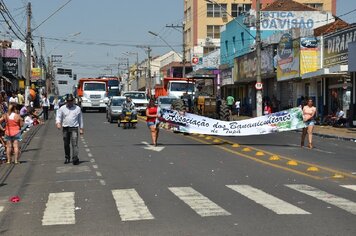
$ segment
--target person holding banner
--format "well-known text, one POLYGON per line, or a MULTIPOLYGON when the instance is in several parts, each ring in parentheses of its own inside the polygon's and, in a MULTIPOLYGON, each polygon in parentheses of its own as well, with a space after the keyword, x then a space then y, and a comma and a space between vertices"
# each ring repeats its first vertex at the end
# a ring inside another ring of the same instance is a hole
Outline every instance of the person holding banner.
POLYGON ((304 142, 307 132, 308 134, 308 139, 309 143, 308 146, 310 149, 313 148, 312 141, 313 130, 315 123, 316 107, 313 106, 313 100, 308 98, 307 103, 303 108, 302 106, 303 112, 303 120, 305 123, 307 127, 305 128, 303 128, 301 140, 301 147, 304 147, 304 142))
POLYGON ((158 120, 158 108, 155 104, 155 102, 152 98, 149 102, 149 103, 146 110, 146 114, 147 120, 146 118, 147 125, 150 130, 151 133, 152 143, 155 146, 157 146, 157 141, 159 133, 158 120))

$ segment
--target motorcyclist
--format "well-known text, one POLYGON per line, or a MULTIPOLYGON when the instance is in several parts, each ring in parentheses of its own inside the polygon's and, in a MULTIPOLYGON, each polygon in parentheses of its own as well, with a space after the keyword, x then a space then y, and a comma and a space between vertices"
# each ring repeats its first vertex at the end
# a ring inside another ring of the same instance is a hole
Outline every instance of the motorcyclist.
POLYGON ((137 118, 137 112, 135 108, 135 104, 134 104, 129 96, 127 96, 125 101, 123 102, 122 107, 122 112, 121 119, 123 120, 125 118, 126 114, 126 112, 131 112, 131 120, 136 120, 137 118))

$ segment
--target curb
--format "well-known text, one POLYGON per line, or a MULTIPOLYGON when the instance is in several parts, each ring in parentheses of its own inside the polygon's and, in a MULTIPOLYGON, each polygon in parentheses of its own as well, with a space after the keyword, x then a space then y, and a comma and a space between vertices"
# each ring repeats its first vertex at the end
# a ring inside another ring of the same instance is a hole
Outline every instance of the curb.
MULTIPOLYGON (((356 139, 355 138, 351 138, 339 136, 335 135, 325 134, 313 132, 313 135, 323 138, 337 139, 338 140, 347 141, 356 142, 356 139)), ((301 133, 303 131, 299 130, 296 130, 297 133, 301 133)))

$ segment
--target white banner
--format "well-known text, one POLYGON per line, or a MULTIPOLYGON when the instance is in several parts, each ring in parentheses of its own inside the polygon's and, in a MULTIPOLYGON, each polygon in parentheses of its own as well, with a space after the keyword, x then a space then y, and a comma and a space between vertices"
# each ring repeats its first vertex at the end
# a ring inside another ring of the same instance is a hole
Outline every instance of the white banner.
POLYGON ((193 114, 164 109, 160 110, 161 117, 159 119, 161 123, 161 127, 181 132, 223 136, 239 136, 258 135, 300 129, 306 127, 303 121, 301 108, 298 107, 283 111, 274 113, 269 115, 238 121, 223 121, 209 118, 193 114))

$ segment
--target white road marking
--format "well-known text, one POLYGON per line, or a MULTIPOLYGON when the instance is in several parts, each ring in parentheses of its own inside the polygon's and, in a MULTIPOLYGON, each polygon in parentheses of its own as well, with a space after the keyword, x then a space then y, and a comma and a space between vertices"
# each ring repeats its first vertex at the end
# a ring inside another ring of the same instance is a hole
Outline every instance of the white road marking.
POLYGON ((355 203, 351 201, 323 191, 313 187, 306 185, 290 184, 292 185, 285 185, 288 187, 295 190, 310 196, 316 198, 329 204, 333 205, 353 214, 356 215, 356 203, 355 203))
POLYGON ((280 215, 289 215, 312 214, 299 208, 289 203, 284 201, 264 192, 263 191, 252 187, 248 185, 225 185, 229 188, 237 192, 255 202, 280 215))
POLYGON ((49 196, 48 201, 46 204, 46 209, 45 209, 42 221, 42 225, 60 225, 75 224, 75 211, 74 192, 62 192, 60 193, 50 193, 49 196))
POLYGON ((112 190, 113 197, 116 203, 117 208, 121 217, 122 221, 130 221, 147 220, 154 219, 153 215, 150 212, 142 199, 134 189, 121 189, 117 190, 112 190))
POLYGON ((4 207, 2 206, 0 206, 0 211, 1 213, 4 209, 4 207))
POLYGON ((166 147, 159 146, 161 147, 157 147, 149 144, 150 143, 145 142, 141 142, 141 143, 146 145, 144 148, 144 149, 158 152, 160 152, 166 147))
POLYGON ((102 177, 102 176, 101 172, 97 171, 96 170, 96 174, 98 177, 102 177))
POLYGON ((91 163, 95 163, 95 159, 92 158, 90 161, 91 163))
POLYGON ((106 185, 106 184, 105 180, 100 180, 100 184, 104 186, 106 185))
POLYGON ((90 152, 90 149, 88 148, 85 149, 86 152, 90 152))
POLYGON ((214 216, 224 216, 231 215, 231 214, 201 194, 192 188, 190 187, 172 187, 168 189, 189 206, 198 214, 203 217, 214 216))
POLYGON ((341 185, 342 187, 350 189, 354 191, 356 191, 356 185, 341 185))
POLYGON ((88 144, 87 146, 85 143, 84 148, 88 148, 88 144))
POLYGON ((92 170, 88 167, 90 166, 71 166, 67 165, 67 166, 56 167, 56 172, 57 174, 68 173, 76 173, 89 172, 92 170))
POLYGON ((94 170, 95 169, 98 169, 98 165, 93 165, 94 170))
POLYGON ((89 156, 87 157, 92 157, 94 156, 90 153, 86 154, 89 156))

